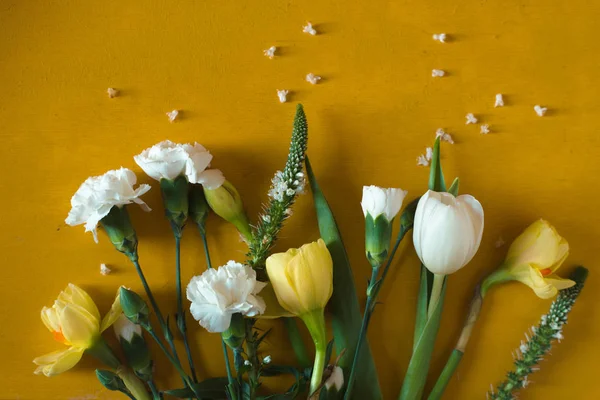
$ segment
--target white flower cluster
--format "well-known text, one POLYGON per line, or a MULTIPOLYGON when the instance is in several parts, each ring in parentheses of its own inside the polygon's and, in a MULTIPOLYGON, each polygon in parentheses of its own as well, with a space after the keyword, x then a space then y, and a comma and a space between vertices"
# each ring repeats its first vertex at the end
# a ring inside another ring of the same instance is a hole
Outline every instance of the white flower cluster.
POLYGON ((298 172, 295 177, 297 179, 293 181, 285 181, 284 175, 282 171, 277 171, 272 179, 272 184, 271 188, 268 193, 269 197, 277 201, 282 202, 285 196, 291 197, 295 195, 304 194, 305 180, 304 173, 298 172))

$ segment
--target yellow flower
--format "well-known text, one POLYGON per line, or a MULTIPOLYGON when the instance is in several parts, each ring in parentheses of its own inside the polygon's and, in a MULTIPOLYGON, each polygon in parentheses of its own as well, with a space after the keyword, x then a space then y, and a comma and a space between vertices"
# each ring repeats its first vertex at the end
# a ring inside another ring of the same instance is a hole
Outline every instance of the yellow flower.
POLYGON ((80 288, 73 284, 69 284, 65 290, 61 292, 52 307, 44 307, 41 312, 41 318, 43 322, 53 335, 55 340, 69 347, 64 350, 59 350, 34 359, 33 362, 38 366, 34 374, 43 374, 47 376, 57 375, 75 366, 81 358, 84 351, 94 346, 101 338, 101 333, 114 323, 121 313, 120 300, 118 294, 109 312, 102 321, 97 307, 89 295, 80 288))
POLYGON ((323 240, 319 239, 318 241, 307 244, 298 249, 291 249, 284 253, 277 253, 270 256, 266 261, 267 272, 280 305, 293 314, 299 316, 315 310, 323 309, 332 295, 333 287, 333 264, 331 256, 323 240))
POLYGON ((544 299, 552 298, 561 290, 575 285, 574 281, 561 278, 555 274, 569 254, 569 246, 566 240, 560 236, 554 227, 544 220, 540 219, 532 224, 511 244, 504 263, 500 270, 511 280, 517 280, 532 288, 537 296, 544 299))

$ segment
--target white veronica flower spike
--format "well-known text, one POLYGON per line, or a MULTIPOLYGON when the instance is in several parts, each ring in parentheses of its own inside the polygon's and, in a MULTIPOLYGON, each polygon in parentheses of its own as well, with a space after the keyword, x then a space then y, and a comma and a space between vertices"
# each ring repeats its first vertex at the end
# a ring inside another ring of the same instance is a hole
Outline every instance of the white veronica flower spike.
POLYGON ((221 171, 216 169, 208 169, 213 156, 199 143, 189 144, 179 144, 166 140, 146 149, 134 157, 135 162, 142 168, 147 175, 158 181, 162 179, 172 180, 181 175, 185 175, 190 183, 197 184, 201 184, 208 189, 215 189, 221 186, 225 180, 221 171))
POLYGON ((190 310, 193 317, 206 329, 210 332, 223 332, 229 328, 233 314, 238 313, 251 317, 264 313, 266 308, 265 302, 258 294, 267 284, 256 280, 256 272, 250 267, 230 260, 227 264, 216 269, 208 269, 202 275, 193 277, 187 287, 186 294, 191 303, 190 310))
POLYGON ((130 170, 122 167, 121 169, 108 171, 104 175, 91 177, 84 181, 71 199, 71 203, 72 207, 65 221, 68 225, 73 226, 85 224, 85 231, 93 233, 95 242, 97 242, 97 224, 109 213, 113 206, 121 207, 127 204, 135 203, 140 205, 144 211, 150 211, 150 208, 139 197, 150 190, 150 186, 146 184, 141 185, 135 189, 133 187, 136 183, 137 179, 134 173, 130 170))

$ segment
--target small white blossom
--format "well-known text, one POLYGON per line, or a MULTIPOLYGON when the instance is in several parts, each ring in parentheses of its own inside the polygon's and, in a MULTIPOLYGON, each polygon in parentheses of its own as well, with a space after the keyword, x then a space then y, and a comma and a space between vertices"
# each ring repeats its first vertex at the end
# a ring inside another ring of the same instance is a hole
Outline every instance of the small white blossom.
POLYGON ((169 120, 169 122, 173 123, 178 117, 179 113, 179 111, 177 110, 173 110, 171 111, 166 113, 167 116, 169 120))
POLYGON ((270 59, 273 59, 275 56, 276 46, 271 46, 271 47, 263 51, 264 55, 270 59))
POLYGON ((290 188, 289 187, 286 191, 286 193, 288 196, 292 196, 297 192, 294 189, 290 188))
POLYGON ((545 115, 547 111, 547 107, 543 107, 539 105, 536 105, 535 104, 534 109, 537 115, 541 117, 545 115))
POLYGON ((262 218, 264 222, 269 223, 270 223, 271 219, 272 218, 268 215, 263 215, 262 218))
POLYGON ((120 91, 114 88, 109 87, 107 90, 108 97, 110 98, 114 98, 118 96, 120 91))
POLYGON ((432 72, 432 77, 443 77, 445 75, 445 71, 438 69, 433 69, 432 72))
POLYGON ((543 315, 541 318, 541 325, 544 326, 546 325, 547 321, 547 315, 543 315))
POLYGON ((252 364, 249 360, 245 360, 244 363, 245 366, 251 366, 252 364))
POLYGON ((465 116, 466 120, 466 124, 474 124, 478 122, 478 120, 474 115, 473 113, 469 113, 465 116))
POLYGON ((521 342, 521 346, 520 344, 519 351, 520 349, 521 353, 523 353, 527 352, 528 348, 528 345, 522 341, 521 342))
POLYGON ((564 340, 564 336, 563 336, 561 331, 559 331, 557 332, 552 336, 560 342, 563 338, 564 340))
POLYGON ((438 41, 442 43, 445 43, 447 37, 445 33, 442 33, 438 34, 433 34, 433 40, 438 41))
POLYGON ((503 95, 501 94, 496 94, 495 98, 495 102, 494 107, 502 107, 504 106, 504 102, 503 95))
POLYGON ((431 161, 433 154, 433 149, 431 147, 427 147, 426 150, 425 157, 427 161, 431 161))
POLYGON ((442 141, 445 141, 451 144, 455 144, 454 143, 452 136, 444 131, 442 128, 439 128, 436 132, 436 138, 440 137, 442 141))
POLYGON ((318 83, 321 79, 321 77, 319 76, 314 75, 313 73, 310 73, 306 75, 306 81, 314 85, 318 83))
POLYGON ((528 376, 525 376, 522 381, 522 386, 523 388, 527 388, 529 384, 528 376))
POLYGON ((505 242, 502 237, 499 237, 495 243, 495 247, 498 248, 502 247, 505 243, 505 242))
POLYGON ((317 32, 313 27, 311 22, 306 22, 306 24, 307 25, 303 26, 303 32, 314 36, 315 34, 316 36, 317 32))
POLYGON ((111 269, 107 267, 107 265, 103 263, 101 263, 100 266, 100 273, 105 276, 110 274, 111 273, 111 269))
POLYGON ((287 96, 289 93, 289 91, 287 90, 277 90, 277 95, 281 104, 287 102, 287 96))
POLYGON ((482 124, 480 128, 480 133, 483 134, 488 134, 490 133, 490 129, 489 124, 482 124))
POLYGON ((269 355, 268 355, 264 357, 263 362, 265 364, 270 364, 272 360, 271 356, 269 355))
POLYGON ((427 166, 429 165, 429 161, 427 159, 425 155, 419 155, 417 158, 417 166, 427 166))

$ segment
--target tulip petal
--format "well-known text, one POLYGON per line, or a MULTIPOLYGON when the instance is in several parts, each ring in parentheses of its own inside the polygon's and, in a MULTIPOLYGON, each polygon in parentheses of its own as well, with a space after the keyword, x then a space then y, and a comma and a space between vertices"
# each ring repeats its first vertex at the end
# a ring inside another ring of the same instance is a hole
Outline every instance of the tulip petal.
POLYGON ((121 307, 120 298, 120 290, 119 290, 115 299, 108 313, 104 317, 100 325, 100 332, 103 332, 117 321, 123 312, 121 307))
POLYGON ((549 299, 554 297, 558 292, 557 288, 548 282, 543 276, 537 268, 531 267, 530 270, 530 278, 529 282, 523 282, 532 288, 537 296, 543 299, 549 299))
POLYGON ((282 307, 279 303, 276 295, 272 285, 269 284, 260 291, 260 297, 263 299, 266 306, 265 312, 256 316, 256 318, 271 319, 283 317, 293 317, 294 315, 282 307))
POLYGON ((58 332, 61 330, 60 325, 60 321, 57 312, 55 308, 43 307, 41 314, 41 318, 45 326, 52 332, 58 332))
POLYGON ((82 348, 86 348, 90 347, 95 339, 99 334, 99 321, 85 309, 73 304, 67 304, 59 313, 62 331, 62 333, 67 342, 74 346, 82 348))
POLYGON ((34 359, 33 361, 38 367, 34 373, 39 375, 42 374, 48 377, 56 375, 66 371, 70 369, 76 365, 82 357, 84 349, 72 347, 65 350, 56 351, 34 359))
POLYGON ((547 282, 554 286, 556 289, 561 290, 569 288, 575 285, 577 283, 574 281, 569 279, 565 279, 560 277, 557 275, 551 275, 545 278, 547 282))
POLYGON ((62 301, 67 304, 71 303, 80 306, 86 310, 98 320, 100 320, 100 314, 96 305, 92 299, 87 292, 75 285, 71 283, 69 283, 66 289, 59 294, 58 300, 62 301))

